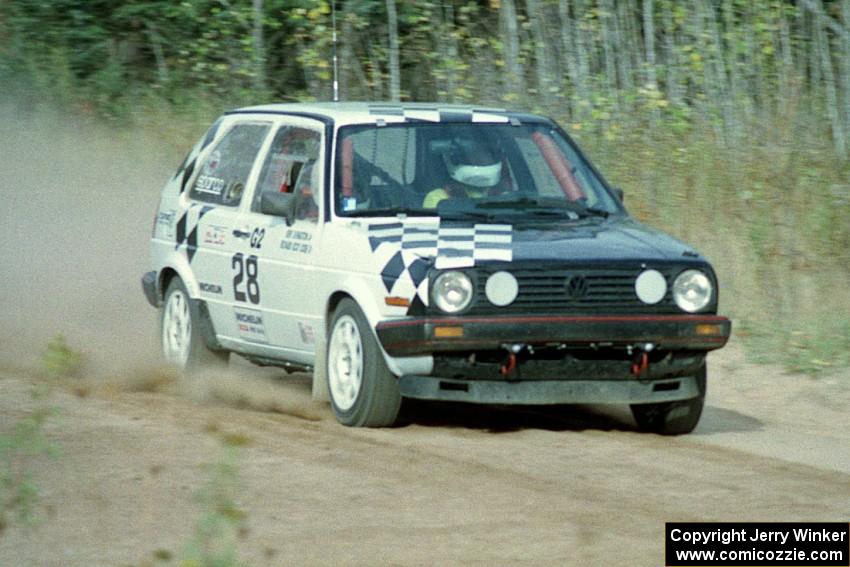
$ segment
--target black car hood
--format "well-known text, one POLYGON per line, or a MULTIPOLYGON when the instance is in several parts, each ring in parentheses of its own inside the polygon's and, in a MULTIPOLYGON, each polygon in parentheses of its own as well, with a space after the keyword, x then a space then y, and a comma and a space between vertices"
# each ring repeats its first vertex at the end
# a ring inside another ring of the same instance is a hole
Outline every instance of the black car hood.
POLYGON ((676 260, 684 257, 692 259, 700 257, 691 247, 664 233, 646 226, 628 217, 613 217, 608 219, 592 218, 579 221, 550 223, 514 224, 512 248, 514 261, 611 261, 624 260, 643 261, 676 260))

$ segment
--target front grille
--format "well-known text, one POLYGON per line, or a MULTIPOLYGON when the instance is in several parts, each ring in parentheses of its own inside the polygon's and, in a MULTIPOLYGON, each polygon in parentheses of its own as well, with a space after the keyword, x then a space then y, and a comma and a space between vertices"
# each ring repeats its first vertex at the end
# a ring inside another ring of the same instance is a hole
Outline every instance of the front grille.
POLYGON ((635 291, 635 279, 645 268, 639 265, 631 267, 526 267, 507 270, 517 278, 519 288, 518 297, 513 303, 505 307, 494 307, 486 298, 485 289, 487 278, 497 270, 482 268, 477 271, 476 300, 469 313, 492 314, 515 312, 614 314, 650 313, 654 314, 680 313, 672 299, 671 287, 674 268, 661 266, 653 267, 662 273, 667 281, 668 287, 666 295, 657 305, 647 305, 639 300, 635 291))

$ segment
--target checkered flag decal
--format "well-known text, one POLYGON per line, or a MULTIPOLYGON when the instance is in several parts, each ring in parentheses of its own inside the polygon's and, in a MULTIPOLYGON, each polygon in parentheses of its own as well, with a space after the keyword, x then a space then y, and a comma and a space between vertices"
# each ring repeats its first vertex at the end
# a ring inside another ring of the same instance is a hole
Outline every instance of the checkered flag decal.
POLYGON ((435 268, 440 269, 447 269, 471 267, 482 261, 512 261, 512 225, 493 225, 477 224, 473 227, 455 228, 443 227, 439 228, 435 268))
POLYGON ((510 261, 512 257, 512 225, 477 224, 473 227, 461 227, 441 226, 439 219, 415 219, 386 223, 380 223, 369 226, 369 241, 373 252, 379 256, 379 262, 383 265, 381 275, 388 293, 394 293, 407 297, 417 297, 424 305, 428 306, 428 284, 427 275, 430 261, 433 257, 436 269, 446 269, 471 267, 481 261, 510 261))
POLYGON ((205 205, 203 206, 193 202, 186 210, 178 221, 176 227, 175 241, 176 239, 175 249, 179 249, 184 243, 188 261, 191 262, 197 250, 197 233, 200 221, 205 214, 214 209, 214 207, 205 205))

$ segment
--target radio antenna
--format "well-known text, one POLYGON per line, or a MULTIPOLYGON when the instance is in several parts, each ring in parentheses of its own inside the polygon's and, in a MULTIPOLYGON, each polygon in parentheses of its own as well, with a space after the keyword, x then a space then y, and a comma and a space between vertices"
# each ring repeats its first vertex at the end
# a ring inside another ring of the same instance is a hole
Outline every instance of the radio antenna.
POLYGON ((333 74, 333 101, 338 103, 339 99, 338 65, 337 46, 337 36, 335 11, 336 0, 331 0, 332 12, 332 52, 333 74))

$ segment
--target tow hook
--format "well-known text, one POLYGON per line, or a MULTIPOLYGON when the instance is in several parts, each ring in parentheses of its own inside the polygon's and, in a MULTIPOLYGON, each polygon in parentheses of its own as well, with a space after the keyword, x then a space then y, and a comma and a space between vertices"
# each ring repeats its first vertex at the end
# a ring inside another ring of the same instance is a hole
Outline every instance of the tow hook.
POLYGON ((628 350, 630 354, 634 353, 631 368, 631 373, 637 377, 645 373, 649 367, 649 354, 655 347, 654 343, 637 344, 634 348, 630 346, 628 350))
POLYGON ((501 346, 508 351, 507 357, 504 363, 500 367, 500 375, 507 377, 517 368, 517 354, 521 352, 525 346, 521 344, 506 344, 501 346))

